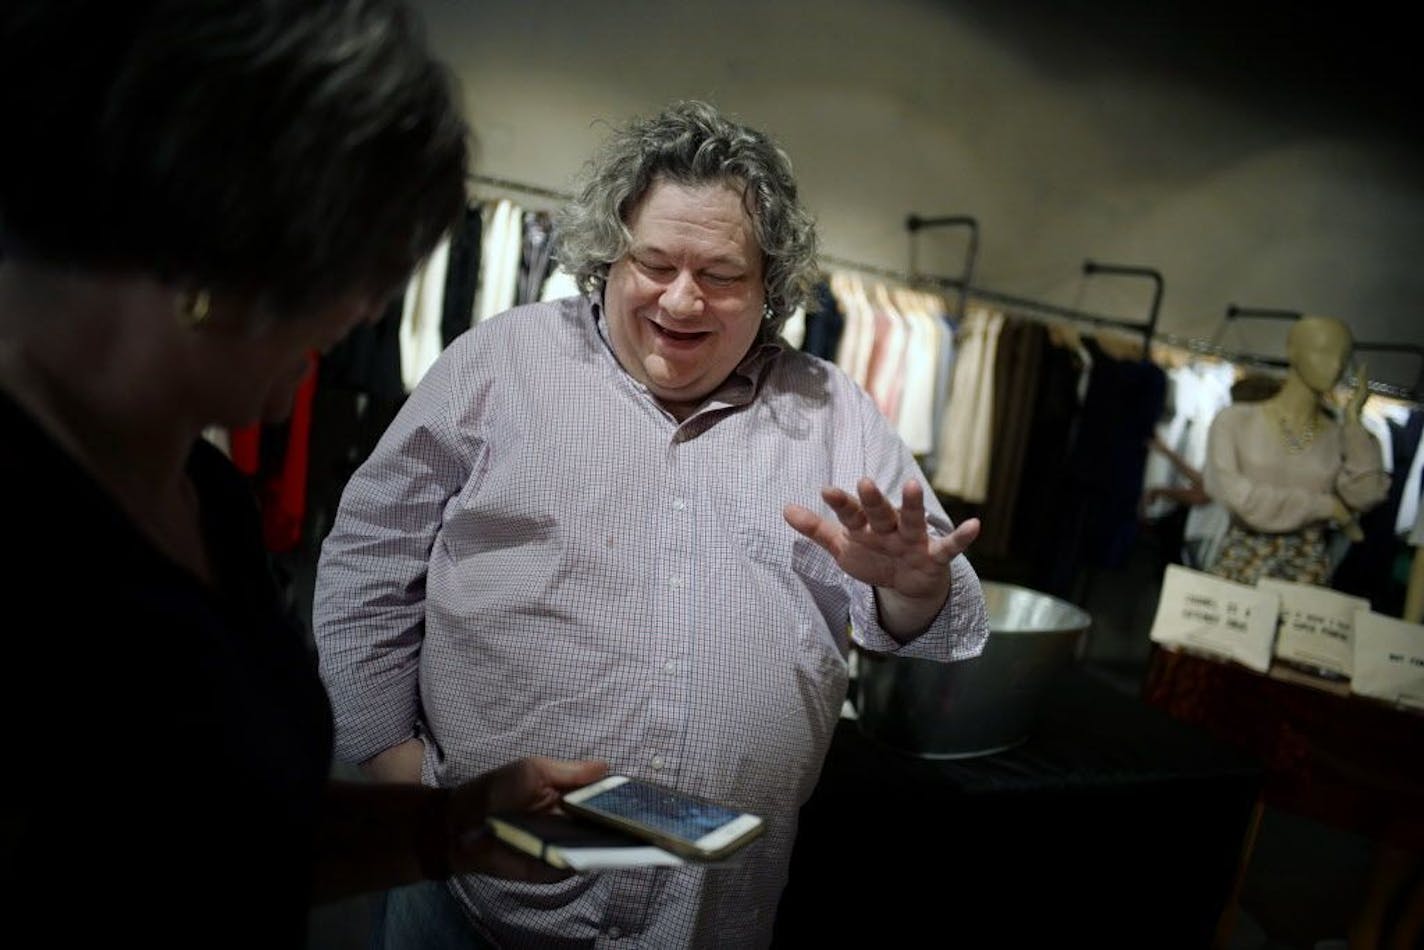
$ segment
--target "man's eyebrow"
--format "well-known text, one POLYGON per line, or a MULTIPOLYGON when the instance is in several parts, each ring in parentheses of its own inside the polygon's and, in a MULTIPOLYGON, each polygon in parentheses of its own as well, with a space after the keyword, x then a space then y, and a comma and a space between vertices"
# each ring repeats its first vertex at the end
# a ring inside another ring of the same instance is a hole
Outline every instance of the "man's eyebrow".
MULTIPOLYGON (((740 269, 748 269, 751 265, 739 255, 717 255, 708 259, 707 263, 714 266, 725 265, 740 269)), ((667 252, 657 245, 647 244, 632 244, 629 250, 629 254, 646 255, 661 257, 668 257, 667 252)))

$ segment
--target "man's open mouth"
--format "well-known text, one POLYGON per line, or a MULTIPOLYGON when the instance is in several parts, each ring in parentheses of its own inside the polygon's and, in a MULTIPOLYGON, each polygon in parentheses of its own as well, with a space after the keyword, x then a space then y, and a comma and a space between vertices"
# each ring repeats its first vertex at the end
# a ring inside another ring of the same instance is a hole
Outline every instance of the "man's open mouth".
POLYGON ((693 342, 702 339, 708 335, 708 331, 697 331, 691 332, 675 331, 656 323, 652 323, 658 334, 673 341, 680 342, 693 342))

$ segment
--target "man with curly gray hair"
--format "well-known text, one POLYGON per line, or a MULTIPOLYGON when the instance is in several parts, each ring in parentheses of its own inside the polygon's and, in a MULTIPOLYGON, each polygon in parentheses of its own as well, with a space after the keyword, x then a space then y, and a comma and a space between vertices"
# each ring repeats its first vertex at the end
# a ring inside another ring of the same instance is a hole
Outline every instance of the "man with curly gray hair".
POLYGON ((557 227, 558 259, 586 293, 604 286, 612 264, 627 255, 631 236, 627 226, 628 214, 658 179, 684 185, 727 183, 741 192, 764 264, 763 284, 768 328, 776 331, 806 298, 817 276, 814 222, 800 204, 789 158, 762 133, 730 122, 705 102, 685 102, 649 119, 634 122, 613 136, 591 166, 592 171, 579 196, 564 209, 557 227))
MULTIPOLYGON (((988 633, 981 590, 964 554, 978 524, 951 525, 906 448, 866 394, 832 365, 784 346, 777 329, 805 297, 813 275, 814 233, 784 154, 765 135, 729 120, 704 103, 682 103, 615 132, 559 224, 558 257, 583 290, 577 297, 518 308, 480 324, 447 349, 348 488, 320 563, 315 618, 323 672, 336 712, 338 753, 381 776, 450 786, 497 763, 528 754, 605 759, 613 770, 764 816, 767 833, 727 867, 640 868, 532 885, 467 874, 396 919, 436 919, 431 901, 452 901, 474 934, 502 946, 585 946, 628 938, 637 946, 763 946, 769 941, 801 807, 813 788, 846 694, 849 639, 866 649, 945 661, 977 655, 988 633)), ((430 945, 430 936, 387 932, 387 946, 430 945)))

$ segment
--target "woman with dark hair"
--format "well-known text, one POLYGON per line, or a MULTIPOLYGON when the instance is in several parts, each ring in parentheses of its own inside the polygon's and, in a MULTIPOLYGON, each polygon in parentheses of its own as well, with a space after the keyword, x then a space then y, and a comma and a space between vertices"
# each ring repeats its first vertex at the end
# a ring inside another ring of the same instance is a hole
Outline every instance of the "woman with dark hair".
POLYGON ((0 155, 0 483, 9 506, 4 721, 12 728, 2 852, 10 926, 73 945, 133 937, 144 945, 290 945, 302 942, 309 902, 468 870, 540 880, 549 871, 480 835, 487 811, 543 808, 604 772, 602 764, 525 758, 452 789, 331 782, 332 712, 309 654, 268 573, 250 490, 201 431, 284 415, 310 357, 374 315, 463 209, 467 134, 444 69, 429 56, 415 21, 395 0, 313 3, 267 0, 7 3, 0 14, 0 92, 9 140, 0 155))

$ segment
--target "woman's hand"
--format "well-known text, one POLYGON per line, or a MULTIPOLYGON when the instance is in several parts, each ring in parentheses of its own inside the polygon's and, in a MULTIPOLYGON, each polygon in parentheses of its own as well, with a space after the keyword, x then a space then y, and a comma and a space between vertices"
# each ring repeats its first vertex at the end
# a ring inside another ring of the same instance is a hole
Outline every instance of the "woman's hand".
POLYGON ((1339 497, 1335 497, 1333 501, 1333 508, 1331 520, 1351 542, 1357 543, 1364 540, 1364 533, 1357 520, 1353 511, 1347 507, 1339 497))
POLYGON ((1367 365, 1362 362, 1355 366, 1356 385, 1346 403, 1344 413, 1346 419, 1358 421, 1361 417, 1363 406, 1369 395, 1368 379, 1366 373, 1367 365))
POLYGON ((530 756, 486 773, 454 789, 449 804, 449 865, 452 872, 473 872, 526 881, 549 882, 561 879, 569 875, 502 843, 487 832, 484 820, 492 814, 556 811, 562 794, 596 781, 606 775, 607 767, 604 762, 563 760, 530 756))

